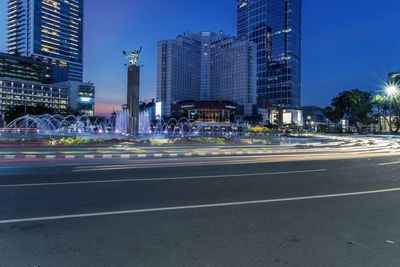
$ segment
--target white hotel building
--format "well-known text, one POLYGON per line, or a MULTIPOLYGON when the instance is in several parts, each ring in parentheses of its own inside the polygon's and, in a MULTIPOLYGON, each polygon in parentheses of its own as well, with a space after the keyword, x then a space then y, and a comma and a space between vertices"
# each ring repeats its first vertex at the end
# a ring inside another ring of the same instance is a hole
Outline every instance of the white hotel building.
POLYGON ((171 116, 171 105, 186 100, 199 101, 231 101, 243 108, 244 115, 252 115, 256 105, 256 48, 254 44, 246 40, 240 41, 233 37, 229 37, 225 35, 207 31, 180 35, 175 39, 158 41, 157 91, 157 101, 162 103, 162 115, 171 116))

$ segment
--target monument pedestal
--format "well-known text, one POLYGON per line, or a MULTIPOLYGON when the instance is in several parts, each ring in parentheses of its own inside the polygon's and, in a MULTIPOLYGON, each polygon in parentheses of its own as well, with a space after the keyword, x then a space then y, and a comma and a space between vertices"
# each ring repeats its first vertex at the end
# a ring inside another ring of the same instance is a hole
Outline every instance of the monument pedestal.
POLYGON ((129 113, 129 133, 134 136, 137 136, 139 133, 139 105, 140 71, 140 67, 136 65, 130 65, 128 68, 127 92, 127 105, 129 113))

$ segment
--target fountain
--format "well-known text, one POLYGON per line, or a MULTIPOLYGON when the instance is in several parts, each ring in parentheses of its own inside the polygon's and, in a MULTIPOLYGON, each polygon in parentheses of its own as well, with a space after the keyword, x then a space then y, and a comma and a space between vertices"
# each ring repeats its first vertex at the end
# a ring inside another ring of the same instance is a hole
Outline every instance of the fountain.
POLYGON ((91 119, 85 115, 79 116, 70 115, 66 117, 58 114, 54 115, 45 114, 36 116, 28 115, 18 118, 8 124, 1 130, 3 134, 14 134, 12 135, 24 134, 24 137, 55 136, 73 136, 82 135, 105 134, 114 134, 114 123, 111 119, 107 119, 102 117, 96 117, 91 119))
MULTIPOLYGON (((15 119, 0 130, 2 136, 10 136, 14 138, 40 138, 51 136, 69 137, 84 136, 89 137, 93 135, 100 136, 103 138, 121 138, 129 133, 129 114, 127 108, 116 113, 116 117, 111 119, 100 117, 90 118, 86 116, 77 116, 71 115, 64 117, 61 115, 49 115, 47 114, 38 116, 28 115, 15 119)), ((148 116, 144 113, 140 116, 139 129, 140 134, 139 138, 167 138, 190 137, 219 138, 233 138, 243 136, 244 132, 250 125, 241 123, 216 123, 197 121, 191 120, 187 118, 176 119, 172 118, 167 121, 160 119, 151 122, 148 116)))
POLYGON ((115 121, 115 132, 118 134, 124 134, 129 133, 129 113, 128 109, 123 109, 122 111, 118 111, 116 114, 115 121))
POLYGON ((205 122, 190 120, 186 118, 182 118, 178 120, 173 118, 166 121, 160 119, 155 123, 151 122, 148 129, 148 133, 152 135, 168 137, 216 137, 221 138, 236 137, 242 134, 244 130, 248 128, 248 124, 236 123, 215 123, 205 122))
MULTIPOLYGON (((150 122, 149 116, 142 112, 140 113, 139 128, 139 132, 142 137, 147 136, 164 138, 169 137, 173 138, 178 137, 223 137, 221 138, 235 137, 241 135, 249 126, 248 124, 240 123, 216 123, 196 121, 184 117, 179 120, 172 118, 167 121, 161 118, 150 122)), ((118 111, 115 120, 116 123, 115 128, 118 133, 128 133, 128 128, 129 116, 127 110, 118 111)))

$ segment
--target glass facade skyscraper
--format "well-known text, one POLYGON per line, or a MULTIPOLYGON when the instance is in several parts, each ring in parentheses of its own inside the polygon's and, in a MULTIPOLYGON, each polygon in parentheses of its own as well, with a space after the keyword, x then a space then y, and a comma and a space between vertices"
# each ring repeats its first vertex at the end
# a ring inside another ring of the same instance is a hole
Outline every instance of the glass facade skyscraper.
POLYGON ((8 7, 8 49, 10 54, 18 53, 25 56, 27 55, 27 45, 28 41, 27 34, 27 19, 28 15, 27 8, 27 0, 9 0, 8 7))
POLYGON ((83 81, 83 0, 9 0, 8 15, 9 26, 8 37, 8 49, 10 54, 16 53, 42 61, 68 70, 68 79, 74 81, 83 81))
POLYGON ((239 40, 248 40, 257 44, 257 92, 258 102, 260 106, 273 105, 285 107, 300 107, 301 103, 301 18, 302 0, 238 0, 237 7, 237 35, 239 40))

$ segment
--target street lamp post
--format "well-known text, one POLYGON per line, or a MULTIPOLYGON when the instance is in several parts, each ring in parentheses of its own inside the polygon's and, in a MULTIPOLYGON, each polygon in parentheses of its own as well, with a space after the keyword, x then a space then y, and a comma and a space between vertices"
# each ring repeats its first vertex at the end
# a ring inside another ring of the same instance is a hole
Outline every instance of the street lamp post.
POLYGON ((389 115, 389 134, 392 135, 392 99, 390 100, 389 115))
POLYGON ((389 130, 391 136, 392 134, 392 107, 393 97, 397 92, 398 89, 397 86, 393 85, 389 85, 386 87, 386 91, 389 97, 390 97, 389 112, 389 130))

